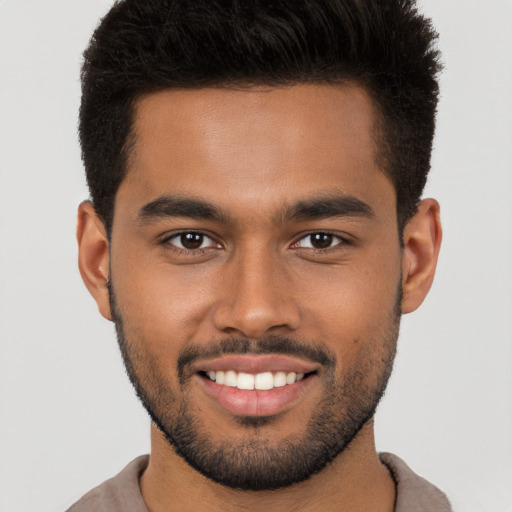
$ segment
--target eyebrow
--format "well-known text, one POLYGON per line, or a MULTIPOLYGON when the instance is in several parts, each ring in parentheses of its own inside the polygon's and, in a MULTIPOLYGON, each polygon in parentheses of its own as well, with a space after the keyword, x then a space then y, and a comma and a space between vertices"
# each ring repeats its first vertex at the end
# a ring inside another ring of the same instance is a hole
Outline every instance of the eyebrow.
MULTIPOLYGON (((369 205, 352 196, 338 195, 330 195, 300 201, 286 208, 282 214, 278 215, 277 222, 281 223, 293 221, 320 220, 335 217, 348 217, 353 216, 369 218, 374 217, 374 212, 369 205)), ((139 212, 137 221, 141 224, 147 224, 166 218, 179 217, 197 220, 211 220, 226 223, 230 223, 230 217, 218 207, 204 200, 170 195, 164 195, 144 205, 139 212)))
POLYGON ((175 196, 169 195, 164 195, 148 203, 141 208, 138 215, 138 221, 142 224, 146 224, 169 217, 180 217, 198 220, 211 220, 225 222, 229 221, 227 215, 219 208, 206 201, 200 199, 175 196))
POLYGON ((294 221, 317 220, 325 219, 333 217, 348 217, 352 216, 368 218, 374 218, 374 213, 371 207, 367 204, 353 196, 339 195, 327 196, 300 201, 288 208, 285 212, 283 218, 284 221, 294 221))

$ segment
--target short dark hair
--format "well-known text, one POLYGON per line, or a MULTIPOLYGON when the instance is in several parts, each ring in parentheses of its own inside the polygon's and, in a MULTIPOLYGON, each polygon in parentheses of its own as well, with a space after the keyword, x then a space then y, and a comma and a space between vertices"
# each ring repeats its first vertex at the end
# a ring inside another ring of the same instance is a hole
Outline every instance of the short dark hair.
POLYGON ((276 86, 304 83, 339 83, 354 82, 364 87, 373 99, 377 114, 377 153, 380 165, 391 179, 396 189, 398 222, 401 228, 416 211, 429 171, 438 93, 437 76, 441 67, 436 46, 437 35, 429 20, 419 13, 413 0, 119 0, 98 25, 84 54, 79 132, 84 163, 93 206, 110 234, 116 193, 125 176, 131 147, 134 104, 142 95, 166 89, 263 85, 276 86))

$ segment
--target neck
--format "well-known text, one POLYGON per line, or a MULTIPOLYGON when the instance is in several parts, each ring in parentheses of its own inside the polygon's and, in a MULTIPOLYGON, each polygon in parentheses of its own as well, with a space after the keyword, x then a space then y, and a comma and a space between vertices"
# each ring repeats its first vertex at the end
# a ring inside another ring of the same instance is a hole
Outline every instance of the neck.
POLYGON ((311 512, 318 511, 326 512, 333 511, 342 512, 353 511, 392 512, 394 508, 395 494, 395 485, 387 469, 380 461, 375 450, 373 426, 371 419, 361 430, 346 449, 330 464, 324 470, 301 483, 280 490, 251 492, 227 488, 204 477, 189 466, 182 458, 177 455, 159 430, 152 424, 150 462, 141 479, 141 489, 144 500, 150 512, 164 512, 198 510, 248 511, 282 512, 282 510, 311 512))

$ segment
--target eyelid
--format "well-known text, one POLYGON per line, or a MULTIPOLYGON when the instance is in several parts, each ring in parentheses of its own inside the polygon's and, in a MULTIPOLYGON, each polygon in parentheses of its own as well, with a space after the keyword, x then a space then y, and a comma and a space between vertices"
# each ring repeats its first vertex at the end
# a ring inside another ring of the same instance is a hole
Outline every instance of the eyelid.
POLYGON ((196 253, 202 251, 209 249, 210 247, 215 248, 221 247, 221 245, 212 234, 206 232, 201 230, 193 229, 183 229, 163 235, 159 240, 158 243, 163 245, 167 244, 177 251, 182 252, 196 253), (176 238, 181 236, 185 234, 195 234, 200 235, 210 240, 209 246, 195 249, 188 249, 180 247, 170 241, 175 238, 176 238))
MULTIPOLYGON (((217 240, 215 236, 208 232, 198 229, 182 229, 163 235, 158 241, 158 243, 163 245, 167 244, 177 251, 182 252, 196 253, 211 248, 221 248, 222 244, 217 240), (209 246, 195 249, 188 249, 180 247, 170 241, 173 239, 189 233, 200 235, 210 240, 209 246)), ((331 250, 335 250, 340 246, 344 246, 351 245, 353 242, 350 236, 327 230, 313 230, 302 234, 291 244, 290 248, 295 250, 300 249, 306 249, 325 253, 331 250), (303 247, 297 246, 301 241, 316 234, 330 235, 339 242, 325 249, 321 249, 312 247, 303 247)))
POLYGON ((352 242, 349 236, 327 230, 314 230, 301 235, 291 246, 292 249, 306 249, 321 252, 327 252, 331 250, 335 250, 339 246, 343 246, 350 245, 352 242), (303 247, 297 246, 301 241, 316 234, 329 235, 338 240, 338 243, 324 249, 314 248, 316 247, 303 247))

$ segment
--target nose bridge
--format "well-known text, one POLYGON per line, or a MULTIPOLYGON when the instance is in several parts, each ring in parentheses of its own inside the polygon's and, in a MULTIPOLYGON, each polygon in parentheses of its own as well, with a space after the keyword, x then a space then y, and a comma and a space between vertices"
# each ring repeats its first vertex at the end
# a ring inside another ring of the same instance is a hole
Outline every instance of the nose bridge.
POLYGON ((278 329, 282 332, 295 330, 300 322, 300 313, 297 305, 292 295, 292 290, 287 278, 286 265, 277 251, 272 249, 266 244, 247 244, 247 246, 240 248, 227 265, 225 287, 222 298, 216 306, 215 313, 215 321, 217 329, 233 334, 235 333, 250 338, 258 338, 271 332, 275 334, 278 329))

